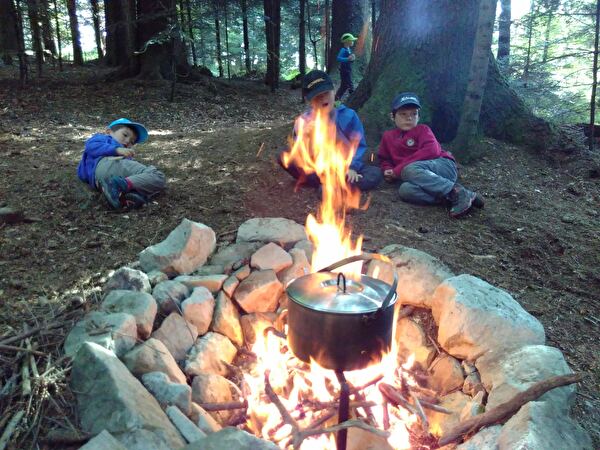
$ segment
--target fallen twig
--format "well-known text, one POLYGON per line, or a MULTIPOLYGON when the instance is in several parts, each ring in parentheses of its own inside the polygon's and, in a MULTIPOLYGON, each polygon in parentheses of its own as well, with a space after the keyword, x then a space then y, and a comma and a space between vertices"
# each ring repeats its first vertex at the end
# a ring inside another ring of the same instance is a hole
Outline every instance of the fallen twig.
POLYGON ((49 330, 55 328, 63 327, 66 323, 66 321, 62 321, 51 324, 42 325, 38 327, 33 328, 19 335, 8 338, 2 341, 0 341, 0 345, 7 345, 16 342, 20 341, 41 331, 49 330))
POLYGON ((44 353, 39 351, 26 348, 9 345, 0 344, 0 352, 24 352, 39 356, 48 356, 44 353))
POLYGON ((24 415, 24 410, 20 410, 15 413, 10 421, 6 427, 0 439, 0 450, 4 450, 9 442, 11 437, 24 415))
POLYGON ((294 435, 293 444, 295 449, 299 449, 303 440, 311 436, 328 433, 335 433, 341 430, 353 427, 360 428, 381 437, 386 438, 390 437, 390 433, 371 426, 361 420, 351 419, 334 426, 318 429, 311 430, 307 429, 299 432, 294 435))

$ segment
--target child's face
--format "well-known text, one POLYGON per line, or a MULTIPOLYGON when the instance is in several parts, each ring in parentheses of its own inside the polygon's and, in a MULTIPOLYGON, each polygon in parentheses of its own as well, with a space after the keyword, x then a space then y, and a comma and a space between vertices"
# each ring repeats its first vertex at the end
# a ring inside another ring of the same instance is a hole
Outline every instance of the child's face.
POLYGON ((312 98, 310 102, 312 109, 323 109, 327 111, 331 110, 333 108, 335 101, 335 95, 333 90, 329 90, 318 95, 312 98))
POLYGON ((137 139, 137 135, 134 130, 128 127, 124 126, 114 130, 109 130, 109 135, 123 146, 123 147, 128 148, 132 147, 136 143, 137 139))
POLYGON ((400 130, 405 131, 411 130, 413 128, 418 124, 419 116, 419 108, 412 106, 409 106, 398 109, 393 116, 394 121, 396 125, 400 130))
POLYGON ((352 47, 354 45, 354 41, 352 40, 348 40, 343 42, 344 46, 348 47, 352 47))

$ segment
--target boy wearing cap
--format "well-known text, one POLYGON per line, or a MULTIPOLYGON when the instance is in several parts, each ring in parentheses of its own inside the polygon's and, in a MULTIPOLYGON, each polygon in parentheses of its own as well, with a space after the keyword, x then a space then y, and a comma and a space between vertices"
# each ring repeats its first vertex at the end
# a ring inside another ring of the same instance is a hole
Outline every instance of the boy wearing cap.
MULTIPOLYGON (((372 190, 380 184, 383 178, 382 173, 379 167, 365 164, 362 160, 367 148, 362 124, 355 111, 342 104, 335 109, 334 86, 332 80, 324 71, 314 70, 304 76, 303 83, 303 92, 305 97, 310 103, 310 109, 301 116, 305 119, 309 119, 313 110, 319 109, 329 116, 331 120, 335 122, 337 134, 337 139, 343 141, 349 146, 353 140, 358 140, 358 146, 351 162, 347 175, 347 180, 362 191, 372 190)), ((280 153, 278 160, 279 164, 301 184, 316 187, 320 185, 320 181, 316 173, 307 173, 293 161, 284 162, 282 157, 291 150, 287 149, 280 153)), ((294 138, 297 133, 294 129, 294 138)))
POLYGON ((392 103, 392 118, 397 128, 384 132, 379 148, 378 155, 385 180, 391 182, 400 181, 399 193, 402 200, 413 204, 435 204, 447 200, 451 203, 450 216, 456 218, 463 216, 474 206, 481 208, 484 204, 482 197, 457 183, 458 174, 454 157, 448 152, 444 151, 429 127, 418 123, 421 104, 415 93, 405 92, 398 95, 392 103))
POLYGON ((145 126, 125 118, 121 118, 110 123, 105 133, 99 133, 94 135, 86 141, 82 158, 78 166, 78 178, 87 183, 94 189, 100 189, 112 209, 135 208, 145 205, 151 197, 161 192, 165 186, 165 175, 153 166, 146 166, 132 159, 135 153, 132 148, 135 144, 145 142, 149 136, 145 126))
POLYGON ((354 88, 352 80, 352 64, 355 59, 355 55, 352 52, 352 47, 357 39, 350 33, 344 33, 341 38, 341 41, 343 45, 337 56, 337 60, 339 63, 340 81, 340 86, 335 95, 335 100, 341 100, 341 99, 347 90, 350 95, 354 92, 354 88))

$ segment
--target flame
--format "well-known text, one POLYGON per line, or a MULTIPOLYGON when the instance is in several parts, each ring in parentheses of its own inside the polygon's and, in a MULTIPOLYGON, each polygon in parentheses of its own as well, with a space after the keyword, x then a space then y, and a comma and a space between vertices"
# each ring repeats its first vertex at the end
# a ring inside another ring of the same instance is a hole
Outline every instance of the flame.
MULTIPOLYGON (((290 140, 290 151, 283 156, 283 162, 286 167, 292 162, 298 165, 308 174, 314 173, 319 177, 322 187, 322 200, 316 217, 309 213, 306 222, 307 234, 314 246, 311 268, 315 271, 347 257, 360 254, 362 245, 362 236, 352 243, 351 232, 346 226, 346 213, 349 208, 360 208, 360 191, 349 184, 346 177, 359 142, 359 136, 349 142, 344 139, 337 139, 336 126, 327 110, 315 109, 310 115, 299 117, 296 122, 296 140, 290 140)), ((359 274, 362 264, 345 267, 344 272, 359 274)))

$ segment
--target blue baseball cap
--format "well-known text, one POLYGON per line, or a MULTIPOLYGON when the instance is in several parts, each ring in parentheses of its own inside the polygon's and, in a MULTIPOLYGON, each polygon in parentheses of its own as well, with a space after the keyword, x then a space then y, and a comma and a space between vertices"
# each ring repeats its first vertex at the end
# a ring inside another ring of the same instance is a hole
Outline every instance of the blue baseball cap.
POLYGON ((421 104, 417 95, 411 92, 403 92, 395 97, 392 103, 391 109, 393 113, 403 106, 412 105, 416 106, 417 108, 421 108, 421 104))
POLYGON ((313 70, 303 77, 303 90, 305 98, 310 102, 313 98, 322 93, 327 91, 334 90, 334 86, 332 80, 326 72, 319 70, 313 70))
POLYGON ((142 125, 138 123, 132 121, 126 118, 121 118, 111 122, 107 127, 112 130, 112 128, 118 125, 122 125, 130 127, 134 129, 137 135, 137 139, 135 143, 141 143, 145 142, 148 138, 148 132, 146 128, 142 125))

